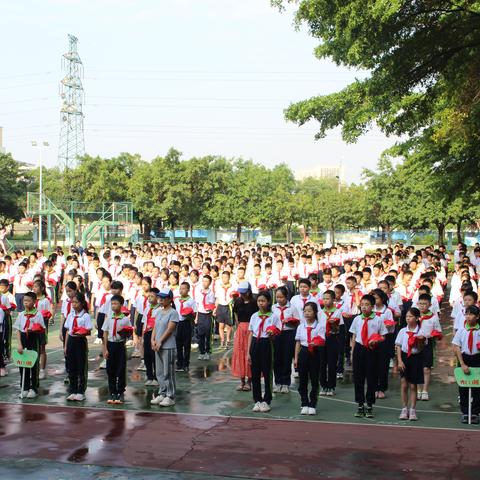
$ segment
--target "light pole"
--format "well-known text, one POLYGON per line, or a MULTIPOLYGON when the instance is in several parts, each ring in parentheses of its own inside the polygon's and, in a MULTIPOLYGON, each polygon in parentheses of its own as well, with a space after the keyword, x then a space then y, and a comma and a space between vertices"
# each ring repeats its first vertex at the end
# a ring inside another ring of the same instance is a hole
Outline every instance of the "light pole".
POLYGON ((38 244, 38 248, 42 248, 43 239, 42 236, 42 217, 41 213, 43 205, 43 147, 49 147, 49 143, 46 141, 39 143, 36 141, 31 142, 33 148, 38 148, 40 153, 39 158, 39 219, 38 244))

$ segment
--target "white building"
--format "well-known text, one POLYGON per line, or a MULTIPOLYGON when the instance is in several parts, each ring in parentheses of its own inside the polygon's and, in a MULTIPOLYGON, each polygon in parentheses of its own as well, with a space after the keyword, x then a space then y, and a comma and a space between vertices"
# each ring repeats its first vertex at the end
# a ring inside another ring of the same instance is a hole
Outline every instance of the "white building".
POLYGON ((328 165, 319 165, 311 169, 305 170, 300 170, 295 172, 295 176, 297 180, 302 180, 308 177, 320 178, 335 179, 339 179, 340 183, 343 184, 345 180, 344 173, 344 168, 342 164, 334 166, 328 165))
POLYGON ((3 144, 3 127, 0 126, 0 154, 2 154, 6 153, 6 150, 3 144))

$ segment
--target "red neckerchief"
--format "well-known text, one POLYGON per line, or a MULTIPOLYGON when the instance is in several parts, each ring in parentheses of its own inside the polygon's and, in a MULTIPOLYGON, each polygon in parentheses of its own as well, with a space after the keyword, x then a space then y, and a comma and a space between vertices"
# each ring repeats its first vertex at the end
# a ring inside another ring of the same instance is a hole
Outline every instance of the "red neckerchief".
POLYGON ((420 317, 420 325, 424 320, 428 320, 432 318, 433 317, 433 313, 429 312, 426 313, 428 314, 422 315, 420 317))
POLYGON ((307 341, 308 349, 309 353, 313 353, 314 349, 313 346, 310 345, 311 341, 311 333, 314 327, 312 326, 306 326, 307 336, 307 341))
POLYGON ((257 338, 261 338, 261 336, 263 332, 264 325, 268 317, 269 318, 271 314, 272 313, 267 313, 269 314, 260 315, 259 313, 259 317, 261 321, 257 332, 257 338))
POLYGON ((334 309, 331 311, 326 311, 324 308, 323 311, 327 318, 326 321, 326 336, 330 336, 331 324, 329 321, 332 317, 336 310, 334 309))
POLYGON ((468 338, 468 349, 471 355, 472 353, 473 355, 473 335, 476 330, 480 329, 480 325, 478 324, 477 323, 474 327, 470 327, 468 324, 464 326, 469 333, 468 338))
POLYGON ((363 321, 362 329, 361 331, 361 335, 362 343, 364 347, 368 347, 368 337, 369 339, 368 330, 368 321, 374 318, 374 315, 370 314, 370 316, 366 317, 362 314, 361 317, 363 321))
POLYGON ((407 330, 406 332, 409 338, 408 339, 408 345, 407 358, 411 356, 413 347, 415 346, 416 340, 414 336, 419 330, 418 327, 413 331, 411 331, 407 330))
POLYGON ((114 320, 113 332, 113 336, 116 340, 117 330, 117 324, 118 320, 120 320, 125 317, 124 316, 122 313, 119 317, 113 316, 112 317, 113 321, 114 320))
POLYGON ((75 331, 78 327, 78 317, 79 316, 75 315, 73 320, 72 331, 75 331))
POLYGON ((70 313, 71 309, 71 300, 69 299, 67 299, 67 304, 66 308, 67 312, 67 318, 70 313))
POLYGON ((287 306, 278 306, 278 308, 280 311, 280 320, 283 322, 285 320, 284 311, 289 307, 287 306))
POLYGON ((108 292, 107 292, 103 294, 101 299, 100 306, 103 306, 106 302, 106 298, 108 294, 108 292))

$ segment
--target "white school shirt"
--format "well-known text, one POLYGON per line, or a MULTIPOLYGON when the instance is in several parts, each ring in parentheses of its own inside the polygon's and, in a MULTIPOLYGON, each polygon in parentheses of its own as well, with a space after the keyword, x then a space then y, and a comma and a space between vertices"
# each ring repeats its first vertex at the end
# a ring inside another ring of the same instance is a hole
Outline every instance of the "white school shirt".
MULTIPOLYGON (((27 320, 27 312, 24 311, 19 313, 15 322, 13 328, 21 332, 25 332, 25 327, 27 320)), ((42 315, 37 311, 34 316, 30 320, 30 330, 35 322, 39 324, 45 329, 45 324, 42 315)))
POLYGON ((456 315, 454 319, 454 325, 453 327, 455 331, 460 330, 460 329, 465 327, 466 320, 465 313, 465 307, 462 307, 462 308, 458 310, 456 315))
POLYGON ((104 295, 102 295, 102 297, 99 308, 99 313, 103 313, 106 317, 112 313, 111 306, 111 300, 114 294, 110 293, 104 293, 104 295))
POLYGON ((8 309, 11 309, 12 307, 9 297, 9 294, 5 293, 6 294, 0 294, 0 304, 8 309))
MULTIPOLYGON (((409 338, 408 331, 414 331, 414 337, 425 336, 423 330, 417 325, 414 330, 409 330, 408 326, 403 328, 399 331, 395 340, 395 345, 399 345, 403 353, 408 353, 408 342, 409 338)), ((415 346, 411 350, 411 354, 418 354, 421 350, 415 346)))
POLYGON ((126 326, 131 326, 130 319, 128 316, 118 317, 116 327, 116 334, 114 337, 113 332, 115 321, 111 313, 106 319, 102 328, 104 332, 108 332, 108 341, 113 342, 125 342, 126 339, 118 334, 118 331, 122 328, 126 326))
POLYGON ((300 315, 300 319, 302 323, 305 320, 303 312, 304 307, 307 303, 311 302, 315 303, 319 306, 319 302, 318 302, 316 297, 315 297, 309 293, 307 297, 303 297, 299 294, 292 297, 290 301, 291 305, 296 308, 296 309, 300 315))
POLYGON ((388 307, 391 311, 394 316, 400 316, 401 314, 401 310, 400 306, 397 302, 397 299, 393 295, 389 297, 388 303, 388 307))
POLYGON ((185 320, 186 316, 182 315, 182 313, 183 309, 192 308, 194 313, 198 312, 197 311, 197 306, 193 298, 189 296, 185 298, 183 298, 179 297, 174 299, 174 303, 177 311, 179 315, 179 320, 180 322, 185 320))
POLYGON ((148 295, 144 296, 143 294, 138 296, 135 302, 135 308, 137 313, 143 315, 149 304, 148 299, 148 295))
POLYGON ((61 313, 65 319, 67 318, 70 313, 73 309, 71 303, 71 299, 69 298, 67 298, 62 301, 61 312, 61 313))
POLYGON ((473 332, 473 342, 472 351, 469 350, 468 346, 468 342, 470 331, 463 327, 462 326, 455 334, 452 340, 452 344, 460 347, 461 353, 464 353, 468 355, 475 355, 480 353, 480 351, 477 346, 480 341, 480 329, 475 329, 473 332))
POLYGON ((73 328, 75 316, 77 319, 77 327, 82 327, 90 331, 93 327, 91 319, 89 314, 83 310, 77 314, 72 308, 72 310, 67 317, 64 326, 67 330, 69 335, 73 335, 73 328))
POLYGON ((292 325, 283 322, 289 318, 295 318, 299 320, 301 319, 301 315, 297 308, 289 302, 288 303, 282 307, 277 303, 272 306, 272 312, 276 314, 280 319, 282 326, 281 330, 285 330, 289 331, 292 330, 296 330, 297 325, 292 325))
POLYGON ((301 346, 308 347, 308 341, 307 326, 313 327, 311 333, 311 341, 315 337, 319 336, 324 340, 326 336, 324 325, 323 327, 316 319, 311 325, 307 325, 306 322, 300 324, 296 331, 295 340, 300 342, 301 346))
POLYGON ((328 318, 340 319, 339 320, 338 325, 343 325, 344 323, 341 312, 339 309, 335 308, 336 309, 332 311, 334 312, 328 312, 328 313, 323 309, 325 308, 320 308, 319 311, 317 318, 320 325, 324 328, 324 329, 326 333, 327 326, 327 322, 328 318))
POLYGON ((231 303, 233 299, 232 295, 235 290, 231 284, 227 288, 224 284, 220 283, 217 288, 216 291, 216 301, 217 301, 219 305, 227 306, 231 303))
MULTIPOLYGON (((357 315, 361 312, 355 301, 355 295, 348 289, 347 288, 344 295, 345 299, 345 315, 352 316, 357 315)), ((360 289, 360 300, 363 295, 363 294, 360 289)), ((355 287, 354 291, 357 288, 355 287)))
MULTIPOLYGON (((436 297, 432 295, 431 298, 431 304, 430 311, 433 313, 437 314, 440 312, 440 308, 439 303, 436 297)), ((418 299, 419 295, 417 290, 412 300, 412 307, 418 308, 418 299)))
MULTIPOLYGON (((377 316, 372 312, 373 316, 374 315, 372 319, 368 320, 368 338, 374 334, 384 335, 388 333, 386 326, 385 326, 382 318, 377 316)), ((356 338, 356 342, 363 345, 362 338, 361 334, 364 321, 362 315, 359 315, 354 318, 351 326, 349 330, 350 333, 355 334, 356 338)))
POLYGON ((149 302, 143 313, 142 318, 142 323, 144 326, 145 331, 152 330, 153 330, 157 316, 158 316, 161 309, 161 305, 155 305, 153 309, 149 302), (149 317, 154 319, 153 320, 153 324, 149 325, 147 324, 149 317))
POLYGON ((196 303, 198 313, 206 314, 211 312, 211 310, 206 310, 205 305, 215 305, 215 295, 211 289, 204 291, 203 289, 199 289, 196 293, 196 297, 194 299, 196 303))
POLYGON ((452 318, 456 318, 457 314, 461 311, 463 314, 465 308, 463 302, 463 298, 461 295, 454 303, 452 310, 451 315, 452 318))
POLYGON ((250 320, 248 330, 253 333, 253 337, 258 338, 264 338, 268 338, 266 331, 267 327, 274 326, 281 330, 282 328, 282 323, 279 317, 276 313, 271 312, 271 314, 266 318, 261 332, 258 332, 262 322, 262 320, 260 317, 260 312, 255 312, 252 316, 250 320))
POLYGON ((335 285, 333 281, 329 282, 321 282, 318 286, 319 290, 319 294, 322 296, 327 290, 333 290, 335 285))
POLYGON ((29 287, 27 286, 27 282, 29 282, 29 277, 27 273, 22 274, 18 273, 14 275, 13 286, 14 284, 14 290, 16 294, 23 294, 28 292, 29 291, 29 287))
POLYGON ((438 315, 431 312, 431 316, 430 318, 426 318, 423 320, 421 319, 427 316, 422 314, 420 318, 422 331, 423 330, 425 333, 425 337, 430 338, 433 330, 442 331, 438 315))
POLYGON ((35 308, 40 312, 44 310, 51 311, 52 304, 51 300, 47 297, 45 297, 41 299, 37 299, 35 302, 35 308))
MULTIPOLYGON (((392 311, 387 307, 383 306, 379 311, 375 306, 373 311, 374 311, 376 316, 382 319, 383 322, 388 321, 392 321, 394 320, 392 311)), ((387 327, 388 333, 392 333, 394 331, 395 327, 396 326, 391 326, 393 327, 387 327)))

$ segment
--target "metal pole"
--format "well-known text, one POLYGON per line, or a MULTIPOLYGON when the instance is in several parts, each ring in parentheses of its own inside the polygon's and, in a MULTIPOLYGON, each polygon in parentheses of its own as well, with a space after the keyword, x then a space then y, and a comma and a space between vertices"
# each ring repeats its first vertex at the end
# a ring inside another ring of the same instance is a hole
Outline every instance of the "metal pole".
POLYGON ((39 148, 40 149, 39 168, 39 224, 39 234, 38 238, 39 240, 39 244, 38 246, 41 250, 42 246, 42 217, 41 213, 42 209, 42 202, 43 180, 43 161, 42 154, 43 150, 41 144, 39 148))
POLYGON ((472 390, 471 386, 468 390, 468 424, 471 425, 472 411, 472 390))

